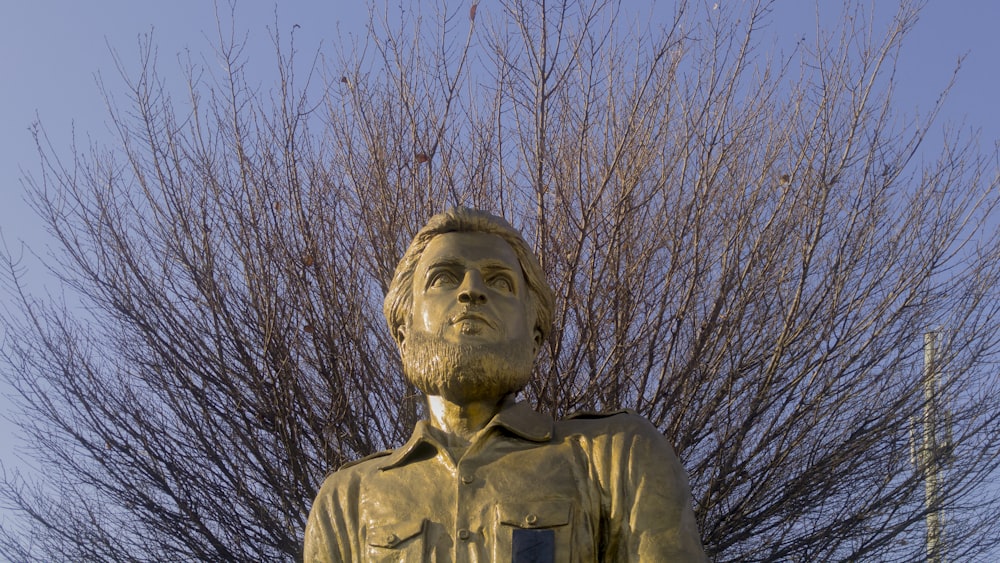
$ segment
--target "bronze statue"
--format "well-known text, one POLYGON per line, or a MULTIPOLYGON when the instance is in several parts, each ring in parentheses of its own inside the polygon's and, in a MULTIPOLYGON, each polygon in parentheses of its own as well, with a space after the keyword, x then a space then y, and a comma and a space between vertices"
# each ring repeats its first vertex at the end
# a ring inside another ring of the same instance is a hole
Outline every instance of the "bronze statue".
POLYGON ((348 464, 327 477, 312 506, 305 536, 305 561, 533 562, 606 561, 682 562, 706 560, 696 526, 686 474, 666 439, 645 418, 626 412, 604 415, 585 415, 556 422, 513 398, 530 378, 533 362, 551 326, 553 299, 540 266, 520 234, 499 217, 461 207, 435 216, 416 236, 397 268, 384 307, 389 327, 399 347, 406 377, 426 395, 429 419, 419 422, 406 445, 348 464))

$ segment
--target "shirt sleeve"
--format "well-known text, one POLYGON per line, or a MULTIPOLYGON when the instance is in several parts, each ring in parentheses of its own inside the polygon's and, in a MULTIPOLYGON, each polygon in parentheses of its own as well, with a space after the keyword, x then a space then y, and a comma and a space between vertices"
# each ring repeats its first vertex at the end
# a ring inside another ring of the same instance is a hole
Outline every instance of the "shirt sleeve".
POLYGON ((659 431, 643 418, 633 414, 615 415, 611 430, 593 454, 604 459, 597 461, 604 485, 605 505, 608 510, 605 523, 607 546, 605 561, 628 562, 651 561, 674 562, 707 562, 691 504, 691 496, 687 476, 671 446, 659 431))
POLYGON ((310 511, 305 533, 303 556, 304 563, 347 563, 355 560, 357 554, 358 506, 358 480, 345 472, 338 472, 328 476, 316 497, 310 511))

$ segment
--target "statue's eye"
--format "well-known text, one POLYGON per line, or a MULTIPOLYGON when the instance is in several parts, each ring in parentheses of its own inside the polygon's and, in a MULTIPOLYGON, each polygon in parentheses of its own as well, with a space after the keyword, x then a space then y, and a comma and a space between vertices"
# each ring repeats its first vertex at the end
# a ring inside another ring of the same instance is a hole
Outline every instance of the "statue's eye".
POLYGON ((447 287, 454 286, 456 283, 455 277, 450 273, 446 271, 442 271, 434 274, 431 279, 430 287, 447 287))
POLYGON ((496 290, 508 293, 513 293, 514 289, 512 280, 507 275, 497 275, 489 279, 489 285, 496 290))

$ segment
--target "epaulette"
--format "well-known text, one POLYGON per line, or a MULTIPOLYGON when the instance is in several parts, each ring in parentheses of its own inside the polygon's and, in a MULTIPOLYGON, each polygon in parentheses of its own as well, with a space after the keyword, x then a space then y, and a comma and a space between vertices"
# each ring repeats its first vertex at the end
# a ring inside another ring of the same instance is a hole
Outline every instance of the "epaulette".
POLYGON ((359 464, 369 460, 387 456, 393 453, 394 450, 385 450, 371 454, 355 460, 347 462, 341 465, 336 471, 339 471, 359 464))
POLYGON ((634 410, 625 408, 611 411, 582 411, 574 413, 566 417, 565 420, 582 419, 593 419, 611 417, 620 414, 637 414, 634 410))

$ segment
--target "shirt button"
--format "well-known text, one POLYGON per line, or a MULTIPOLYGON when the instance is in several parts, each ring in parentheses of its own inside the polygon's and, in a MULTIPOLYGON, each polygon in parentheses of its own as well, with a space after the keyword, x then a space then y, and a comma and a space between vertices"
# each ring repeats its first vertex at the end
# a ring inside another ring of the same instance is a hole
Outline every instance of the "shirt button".
POLYGON ((528 514, 525 519, 528 524, 532 525, 536 523, 537 523, 538 519, 537 515, 533 514, 528 514))
POLYGON ((464 484, 470 484, 475 481, 475 477, 471 474, 464 474, 461 479, 464 484))
POLYGON ((461 540, 467 540, 469 539, 471 535, 468 529, 462 529, 458 531, 458 535, 461 540))
POLYGON ((392 546, 396 544, 399 540, 397 535, 393 534, 389 534, 386 538, 386 543, 390 546, 392 546))

